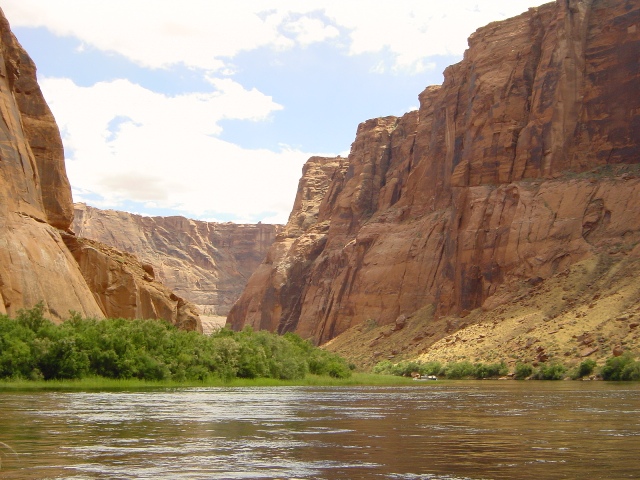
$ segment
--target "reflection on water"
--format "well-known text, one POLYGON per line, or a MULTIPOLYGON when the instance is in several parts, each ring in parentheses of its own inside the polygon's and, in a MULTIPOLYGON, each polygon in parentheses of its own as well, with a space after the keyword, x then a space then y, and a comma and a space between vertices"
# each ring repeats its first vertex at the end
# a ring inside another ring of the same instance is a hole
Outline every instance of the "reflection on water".
POLYGON ((353 479, 368 478, 416 479, 483 479, 640 478, 640 385, 593 382, 484 382, 439 382, 410 387, 315 388, 305 387, 249 388, 191 388, 146 392, 55 393, 0 393, 0 457, 2 478, 67 478, 71 479, 152 478, 257 478, 353 479))

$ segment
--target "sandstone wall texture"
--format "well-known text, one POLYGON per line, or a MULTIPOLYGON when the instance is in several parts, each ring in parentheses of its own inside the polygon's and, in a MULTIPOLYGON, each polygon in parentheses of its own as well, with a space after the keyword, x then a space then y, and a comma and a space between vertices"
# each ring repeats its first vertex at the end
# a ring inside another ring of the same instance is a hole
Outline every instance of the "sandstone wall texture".
POLYGON ((348 159, 309 159, 289 223, 228 317, 228 323, 237 330, 245 325, 282 332, 294 331, 320 344, 371 318, 381 326, 432 304, 436 315, 463 315, 479 307, 492 308, 509 300, 508 285, 532 279, 545 279, 579 261, 613 248, 630 252, 640 239, 640 181, 637 168, 640 161, 640 3, 621 0, 561 0, 532 9, 517 17, 485 26, 471 35, 463 61, 444 70, 444 85, 428 87, 419 95, 420 109, 400 117, 377 118, 360 124, 348 159))
POLYGON ((21 308, 30 308, 42 301, 47 316, 56 321, 68 318, 70 310, 87 317, 121 316, 127 318, 164 318, 189 329, 201 329, 195 308, 154 282, 141 281, 134 267, 120 268, 121 253, 96 245, 89 245, 76 239, 69 230, 73 217, 71 189, 66 175, 62 143, 57 126, 37 83, 35 65, 10 31, 9 23, 0 10, 0 313, 14 316, 21 308))
POLYGON ((266 224, 240 224, 197 221, 178 216, 168 217, 148 217, 118 211, 97 209, 83 204, 75 204, 75 215, 72 229, 80 237, 85 237, 133 254, 153 269, 156 279, 169 287, 179 296, 197 305, 203 315, 227 315, 231 307, 240 295, 248 279, 264 258, 282 226, 266 224))

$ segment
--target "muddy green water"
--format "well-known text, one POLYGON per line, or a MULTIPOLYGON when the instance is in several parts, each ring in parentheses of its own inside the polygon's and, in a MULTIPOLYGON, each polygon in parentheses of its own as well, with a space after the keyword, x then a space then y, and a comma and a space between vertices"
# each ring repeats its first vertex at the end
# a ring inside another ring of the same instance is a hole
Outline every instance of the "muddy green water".
POLYGON ((134 479, 279 478, 328 479, 607 479, 640 478, 640 384, 613 384, 601 382, 427 382, 411 387, 360 387, 190 388, 145 392, 46 392, 0 393, 0 478, 134 479))

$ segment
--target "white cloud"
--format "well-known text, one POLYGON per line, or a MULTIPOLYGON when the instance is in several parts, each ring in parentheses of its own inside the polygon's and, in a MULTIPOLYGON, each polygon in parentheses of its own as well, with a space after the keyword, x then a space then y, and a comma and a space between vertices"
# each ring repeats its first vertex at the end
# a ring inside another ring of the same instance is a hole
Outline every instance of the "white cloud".
POLYGON ((402 0, 391 3, 386 1, 354 0, 347 1, 333 0, 323 2, 325 15, 350 32, 349 53, 355 55, 366 53, 377 53, 387 50, 396 56, 395 70, 413 71, 419 73, 429 68, 431 62, 425 62, 425 58, 437 55, 461 55, 467 47, 467 37, 478 28, 492 21, 504 19, 526 11, 528 7, 540 5, 547 2, 543 0, 460 0, 453 1, 431 0, 402 0))
POLYGON ((63 135, 67 159, 67 172, 74 189, 76 202, 93 193, 102 196, 101 207, 116 208, 126 200, 143 203, 154 202, 158 207, 179 209, 185 215, 198 217, 216 212, 235 212, 238 221, 251 218, 256 213, 256 203, 263 212, 274 212, 279 221, 285 221, 291 208, 302 165, 311 154, 284 148, 277 152, 262 150, 247 150, 215 137, 222 130, 217 122, 223 118, 250 119, 263 119, 281 107, 266 96, 254 90, 248 91, 229 79, 210 79, 219 90, 210 94, 190 94, 171 97, 153 92, 126 80, 99 83, 91 87, 79 87, 70 80, 46 78, 40 81, 43 91, 49 100, 63 135))
POLYGON ((337 39, 341 30, 347 36, 341 39, 351 55, 388 51, 396 57, 396 68, 419 71, 426 65, 424 58, 434 55, 461 55, 467 46, 466 39, 477 28, 490 22, 518 14, 533 6, 543 4, 545 0, 400 0, 392 2, 380 0, 318 0, 310 3, 297 0, 244 0, 240 2, 215 2, 208 0, 108 0, 4 0, 3 8, 13 26, 44 26, 58 35, 73 36, 100 50, 116 52, 145 67, 160 68, 181 63, 191 67, 214 71, 224 68, 228 61, 240 52, 265 47, 280 49, 337 39))
POLYGON ((302 17, 297 20, 288 22, 284 27, 286 31, 294 34, 297 41, 300 45, 304 46, 324 41, 329 39, 338 37, 340 33, 338 29, 331 25, 327 25, 318 18, 302 17))
POLYGON ((302 164, 312 153, 283 147, 277 151, 246 149, 219 139, 222 119, 269 121, 282 106, 257 89, 248 89, 234 80, 233 58, 240 53, 261 48, 288 49, 328 41, 346 55, 372 54, 371 73, 415 74, 435 68, 433 55, 461 55, 467 46, 466 38, 481 25, 526 11, 527 7, 542 4, 545 0, 399 0, 392 2, 377 0, 244 0, 237 2, 202 0, 3 0, 2 7, 12 26, 45 27, 57 35, 78 38, 78 49, 95 48, 123 56, 145 68, 166 68, 180 63, 204 75, 215 91, 170 96, 154 92, 123 79, 81 88, 69 79, 41 78, 41 85, 62 132, 67 155, 67 170, 77 200, 92 198, 91 204, 113 209, 129 200, 158 207, 180 209, 183 215, 209 218, 216 212, 236 212, 236 221, 254 220, 258 210, 277 213, 270 219, 285 222, 295 194, 302 164))

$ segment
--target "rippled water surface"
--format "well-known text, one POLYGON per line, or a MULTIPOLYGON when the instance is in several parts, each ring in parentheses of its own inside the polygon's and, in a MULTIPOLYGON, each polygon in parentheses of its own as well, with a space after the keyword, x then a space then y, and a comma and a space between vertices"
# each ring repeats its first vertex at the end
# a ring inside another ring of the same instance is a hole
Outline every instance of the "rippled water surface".
POLYGON ((152 479, 256 478, 353 479, 368 478, 419 479, 603 479, 640 478, 640 385, 596 382, 485 382, 431 382, 412 387, 315 388, 311 387, 237 388, 190 388, 147 392, 53 393, 0 393, 0 477, 9 479, 28 478, 113 479, 145 478, 152 479))

